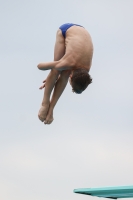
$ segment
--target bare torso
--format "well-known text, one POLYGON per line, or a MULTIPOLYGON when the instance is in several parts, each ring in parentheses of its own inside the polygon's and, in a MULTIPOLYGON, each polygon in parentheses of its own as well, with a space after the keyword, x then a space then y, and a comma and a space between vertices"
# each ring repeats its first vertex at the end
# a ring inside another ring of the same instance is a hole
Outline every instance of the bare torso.
POLYGON ((67 59, 65 58, 69 57, 69 60, 74 60, 74 68, 84 68, 88 70, 89 71, 91 66, 93 53, 93 46, 90 34, 88 32, 85 28, 78 26, 73 26, 69 28, 66 33, 65 44, 66 49, 65 54, 63 58, 63 59, 67 59))

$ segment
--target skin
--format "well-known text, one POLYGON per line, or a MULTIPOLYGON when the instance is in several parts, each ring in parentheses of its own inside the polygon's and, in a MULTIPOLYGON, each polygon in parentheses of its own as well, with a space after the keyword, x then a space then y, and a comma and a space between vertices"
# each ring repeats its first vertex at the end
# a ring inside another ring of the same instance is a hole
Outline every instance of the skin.
POLYGON ((43 83, 45 83, 39 88, 42 89, 45 87, 44 94, 42 102, 41 107, 38 114, 39 119, 46 124, 51 124, 53 120, 53 110, 57 102, 65 88, 68 82, 68 79, 70 79, 70 85, 71 83, 71 79, 73 70, 80 68, 86 69, 88 73, 89 72, 92 62, 93 50, 93 46, 92 42, 91 37, 87 31, 83 27, 77 26, 72 26, 67 30, 66 34, 66 38, 64 38, 60 29, 57 31, 55 47, 54 52, 54 62, 39 63, 37 67, 41 70, 51 70, 47 78, 43 83), (53 89, 53 93, 50 101, 50 96, 53 89))

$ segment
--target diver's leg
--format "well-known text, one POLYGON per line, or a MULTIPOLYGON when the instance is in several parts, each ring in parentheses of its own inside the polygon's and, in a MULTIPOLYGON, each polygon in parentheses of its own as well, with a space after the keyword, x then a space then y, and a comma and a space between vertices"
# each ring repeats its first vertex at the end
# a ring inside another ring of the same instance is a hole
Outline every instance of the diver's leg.
POLYGON ((68 80, 70 75, 70 71, 62 71, 61 75, 60 76, 60 77, 56 83, 53 94, 51 100, 47 116, 44 123, 47 124, 51 124, 53 120, 53 110, 57 102, 64 90, 68 82, 68 80))
MULTIPOLYGON (((66 75, 69 73, 65 71, 62 71, 59 78, 56 83, 55 86, 53 94, 51 99, 50 106, 48 111, 47 116, 44 123, 46 124, 50 124, 53 120, 53 110, 59 98, 64 90, 66 86, 68 81, 68 77, 70 76, 66 75), (64 74, 64 79, 62 75, 64 74)), ((60 29, 57 32, 55 47, 54 52, 54 60, 57 61, 59 60, 64 56, 65 52, 65 40, 60 29)))
MULTIPOLYGON (((43 102, 42 100, 42 105, 39 111, 38 116, 41 121, 44 121, 46 118, 48 112, 50 101, 50 96, 53 89, 55 85, 55 83, 60 73, 60 72, 54 69, 49 73, 49 74, 46 80, 45 88, 44 93, 43 102)), ((55 47, 54 52, 54 60, 57 61, 61 59, 64 55, 65 51, 65 41, 63 36, 62 35, 61 30, 59 30, 57 31, 55 47)))
POLYGON ((43 122, 46 118, 48 112, 50 101, 50 96, 56 81, 59 75, 59 72, 56 70, 51 70, 51 71, 48 76, 46 80, 44 94, 42 102, 41 107, 38 114, 39 119, 43 122))

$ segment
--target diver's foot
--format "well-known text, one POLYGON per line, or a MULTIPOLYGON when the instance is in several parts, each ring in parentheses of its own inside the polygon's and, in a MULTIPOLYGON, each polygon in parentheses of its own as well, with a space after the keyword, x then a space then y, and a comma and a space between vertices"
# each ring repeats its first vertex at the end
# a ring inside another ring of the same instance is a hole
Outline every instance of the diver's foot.
POLYGON ((53 116, 53 111, 51 111, 49 110, 46 118, 44 122, 44 124, 51 124, 54 119, 53 116))
POLYGON ((43 123, 45 119, 46 119, 49 107, 49 103, 45 104, 43 104, 40 109, 38 115, 38 117, 43 123))

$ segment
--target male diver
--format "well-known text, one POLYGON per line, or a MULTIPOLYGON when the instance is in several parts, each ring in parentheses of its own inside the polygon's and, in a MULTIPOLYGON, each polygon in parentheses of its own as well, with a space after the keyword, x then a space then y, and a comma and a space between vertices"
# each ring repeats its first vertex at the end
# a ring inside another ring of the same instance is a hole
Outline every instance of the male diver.
POLYGON ((78 94, 82 93, 92 81, 92 77, 88 74, 92 63, 93 50, 93 46, 90 34, 88 32, 85 28, 80 25, 71 23, 66 23, 59 27, 58 31, 57 31, 55 47, 54 52, 54 61, 50 62, 40 63, 37 67, 41 70, 51 70, 47 78, 43 81, 43 85, 39 88, 42 89, 45 87, 43 100, 42 101, 41 107, 38 114, 39 119, 46 124, 51 124, 53 120, 53 110, 58 100, 65 88, 67 84, 69 79, 70 84, 72 87, 72 91, 78 94), (50 100, 50 96, 53 89, 53 94, 50 100))

